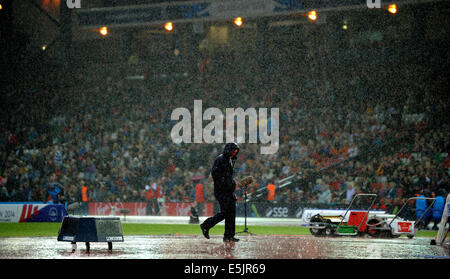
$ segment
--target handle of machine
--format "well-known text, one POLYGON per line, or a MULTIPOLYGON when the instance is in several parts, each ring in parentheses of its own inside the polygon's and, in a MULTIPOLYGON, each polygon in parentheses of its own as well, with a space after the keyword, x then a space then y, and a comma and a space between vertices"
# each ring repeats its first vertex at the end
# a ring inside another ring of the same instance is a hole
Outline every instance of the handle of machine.
POLYGON ((433 202, 429 205, 424 213, 421 217, 420 219, 415 222, 415 225, 421 221, 422 219, 426 214, 431 209, 434 204, 436 199, 435 198, 421 197, 411 197, 405 202, 401 208, 390 222, 388 225, 391 226, 392 222, 396 219, 410 200, 415 200, 422 199, 429 200, 433 200, 433 202))
POLYGON ((368 216, 370 209, 373 205, 378 195, 376 194, 369 194, 359 193, 354 196, 345 213, 342 217, 342 218, 337 228, 338 231, 339 227, 342 223, 345 218, 345 217, 349 210, 350 210, 351 206, 358 196, 372 196, 374 197, 371 204, 368 209, 366 213, 359 226, 358 227, 358 232, 363 223, 365 218, 368 216))

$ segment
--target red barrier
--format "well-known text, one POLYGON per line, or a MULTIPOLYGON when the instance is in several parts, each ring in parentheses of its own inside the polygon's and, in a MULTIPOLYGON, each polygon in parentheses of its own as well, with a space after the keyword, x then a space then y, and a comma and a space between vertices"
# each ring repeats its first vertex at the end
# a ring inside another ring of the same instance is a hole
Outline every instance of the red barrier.
POLYGON ((142 216, 146 216, 146 203, 142 202, 89 202, 89 215, 98 215, 103 216, 108 215, 106 216, 112 215, 112 208, 115 207, 116 209, 116 215, 121 215, 119 211, 121 209, 129 209, 130 213, 126 215, 142 216))
MULTIPOLYGON (((191 211, 190 209, 192 205, 192 203, 179 202, 178 203, 174 202, 175 203, 167 203, 163 204, 160 208, 161 214, 161 216, 189 216, 191 215, 191 211)), ((204 206, 204 211, 202 215, 201 212, 197 212, 201 215, 206 216, 212 216, 213 214, 213 203, 205 203, 204 206)))
MULTIPOLYGON (((131 211, 126 215, 135 216, 147 216, 147 203, 143 202, 89 202, 89 215, 94 215, 107 216, 112 215, 112 208, 115 207, 116 209, 116 215, 123 215, 119 212, 121 208, 122 209, 128 209, 131 211)), ((190 216, 191 212, 190 209, 193 203, 177 202, 170 202, 166 203, 160 203, 160 216, 190 216)), ((214 208, 213 203, 204 203, 204 209, 203 216, 212 216, 214 208)))

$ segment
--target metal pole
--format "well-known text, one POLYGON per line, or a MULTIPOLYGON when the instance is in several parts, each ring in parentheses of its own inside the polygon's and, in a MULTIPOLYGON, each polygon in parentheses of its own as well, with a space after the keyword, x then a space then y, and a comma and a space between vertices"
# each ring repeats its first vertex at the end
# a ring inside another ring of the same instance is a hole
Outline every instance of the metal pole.
POLYGON ((247 190, 245 186, 244 193, 244 199, 245 197, 244 204, 244 231, 247 231, 247 190))
POLYGON ((237 232, 240 233, 244 233, 253 234, 249 232, 247 226, 247 186, 245 186, 244 189, 244 230, 241 232, 237 232))
POLYGON ((411 200, 423 199, 428 200, 426 199, 431 200, 429 199, 433 200, 432 204, 428 206, 426 211, 425 211, 421 217, 420 219, 415 222, 415 225, 419 223, 428 211, 431 209, 435 202, 435 198, 419 197, 411 197, 405 202, 401 208, 394 217, 388 225, 390 227, 393 221, 398 217, 400 213, 404 208, 410 200, 411 200))

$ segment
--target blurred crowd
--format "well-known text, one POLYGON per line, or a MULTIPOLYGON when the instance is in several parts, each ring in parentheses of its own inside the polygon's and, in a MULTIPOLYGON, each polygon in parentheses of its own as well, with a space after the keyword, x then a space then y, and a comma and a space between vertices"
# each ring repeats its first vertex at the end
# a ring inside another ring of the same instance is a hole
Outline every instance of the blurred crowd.
POLYGON ((243 55, 228 61, 226 56, 201 61, 182 78, 147 76, 145 80, 134 80, 114 75, 88 75, 76 70, 71 84, 58 84, 64 77, 62 73, 52 73, 48 78, 51 82, 8 87, 2 117, 0 141, 1 154, 0 201, 79 202, 82 198, 81 187, 88 186, 89 201, 122 202, 144 202, 156 197, 166 202, 195 201, 195 185, 202 184, 206 201, 214 201, 212 182, 209 171, 214 160, 221 152, 224 144, 173 144, 169 133, 175 122, 169 117, 174 108, 185 107, 193 111, 193 99, 203 100, 203 107, 234 108, 280 108, 280 139, 278 153, 271 155, 260 155, 260 144, 242 143, 236 167, 236 179, 252 174, 257 180, 249 189, 250 195, 256 196, 257 191, 284 178, 295 175, 292 185, 276 191, 275 202, 333 206, 347 204, 356 193, 378 192, 380 198, 376 206, 383 208, 401 205, 406 198, 428 191, 429 195, 446 195, 449 191, 449 123, 436 118, 446 111, 448 102, 429 82, 432 76, 439 80, 426 64, 394 61, 368 65, 363 64, 341 67, 334 65, 317 65, 312 69, 290 65, 275 73, 266 74, 254 59, 243 55), (366 156, 361 155, 384 146, 383 150, 366 156))

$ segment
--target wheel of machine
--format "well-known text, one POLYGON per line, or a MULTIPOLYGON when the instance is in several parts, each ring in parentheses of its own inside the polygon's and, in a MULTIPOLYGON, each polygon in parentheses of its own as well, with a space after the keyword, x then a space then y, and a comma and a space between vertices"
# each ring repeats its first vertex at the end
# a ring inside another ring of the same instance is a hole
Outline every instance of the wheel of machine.
POLYGON ((398 238, 402 235, 398 234, 393 234, 392 231, 388 230, 390 231, 385 232, 387 233, 387 237, 392 238, 398 238))
POLYGON ((411 239, 415 236, 413 235, 407 235, 408 238, 411 239))
MULTIPOLYGON (((325 229, 317 228, 310 228, 310 231, 312 235, 317 236, 323 236, 325 232, 325 229)), ((318 214, 311 217, 310 222, 312 223, 316 222, 321 223, 324 221, 323 217, 318 214)))
POLYGON ((332 227, 329 227, 325 228, 325 235, 328 236, 334 236, 334 229, 330 228, 332 227))
POLYGON ((392 234, 393 233, 389 230, 387 231, 383 231, 381 232, 379 237, 384 238, 397 238, 401 236, 397 234, 398 235, 392 234))
POLYGON ((379 220, 376 219, 372 219, 368 221, 367 228, 367 232, 370 236, 375 237, 380 237, 381 233, 381 231, 373 228, 379 228, 380 226, 381 225, 376 225, 375 227, 375 224, 379 223, 379 220))
POLYGON ((361 237, 365 236, 366 232, 362 231, 358 231, 357 234, 357 236, 361 237))
POLYGON ((325 230, 325 234, 326 236, 330 236, 330 237, 335 235, 335 230, 332 226, 331 224, 331 220, 328 220, 327 218, 326 222, 327 224, 325 230))

